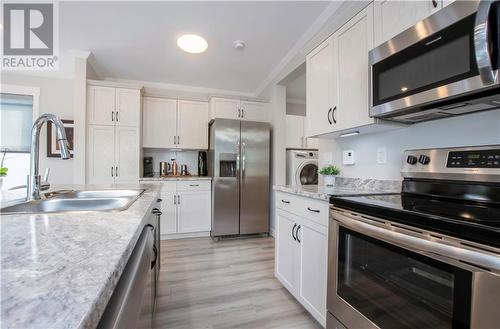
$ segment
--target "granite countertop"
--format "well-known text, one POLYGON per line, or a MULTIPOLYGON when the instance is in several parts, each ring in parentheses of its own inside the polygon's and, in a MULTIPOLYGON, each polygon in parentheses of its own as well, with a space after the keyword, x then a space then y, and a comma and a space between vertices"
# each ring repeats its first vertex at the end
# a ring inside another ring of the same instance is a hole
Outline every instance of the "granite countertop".
MULTIPOLYGON (((119 212, 79 212, 60 214, 33 214, 1 215, 1 312, 2 328, 95 328, 101 317, 143 228, 150 218, 149 209, 158 196, 160 188, 157 184, 128 184, 126 185, 78 185, 58 186, 53 189, 146 188, 145 192, 126 210, 119 212)), ((3 193, 3 203, 16 194, 3 193)))
POLYGON ((167 181, 188 180, 212 180, 212 177, 207 176, 187 175, 184 176, 180 175, 175 176, 171 175, 162 177, 156 174, 152 177, 142 177, 138 180, 146 182, 149 181, 167 181))
POLYGON ((337 177, 335 186, 328 188, 322 185, 306 185, 302 186, 282 185, 276 185, 272 188, 277 191, 294 194, 320 200, 329 200, 331 195, 342 196, 365 195, 391 193, 399 193, 401 190, 401 181, 385 180, 365 179, 351 178, 337 177))

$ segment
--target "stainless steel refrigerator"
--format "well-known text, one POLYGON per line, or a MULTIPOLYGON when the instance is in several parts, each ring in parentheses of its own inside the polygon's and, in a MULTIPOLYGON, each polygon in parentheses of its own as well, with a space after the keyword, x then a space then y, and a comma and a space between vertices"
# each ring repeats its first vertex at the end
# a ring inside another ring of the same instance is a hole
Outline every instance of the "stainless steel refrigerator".
POLYGON ((215 119, 210 122, 209 129, 209 142, 208 163, 209 175, 213 177, 212 188, 212 237, 265 233, 269 233, 269 197, 270 149, 270 127, 268 123, 221 119, 215 119))

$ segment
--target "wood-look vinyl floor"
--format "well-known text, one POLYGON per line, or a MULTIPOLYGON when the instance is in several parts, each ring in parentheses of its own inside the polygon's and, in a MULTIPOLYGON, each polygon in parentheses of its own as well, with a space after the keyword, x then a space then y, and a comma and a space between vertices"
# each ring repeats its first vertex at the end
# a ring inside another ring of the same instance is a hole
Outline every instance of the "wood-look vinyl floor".
POLYGON ((215 242, 208 238, 202 238, 162 241, 160 281, 154 323, 154 328, 181 329, 317 329, 322 328, 286 290, 274 276, 274 239, 270 237, 215 242))

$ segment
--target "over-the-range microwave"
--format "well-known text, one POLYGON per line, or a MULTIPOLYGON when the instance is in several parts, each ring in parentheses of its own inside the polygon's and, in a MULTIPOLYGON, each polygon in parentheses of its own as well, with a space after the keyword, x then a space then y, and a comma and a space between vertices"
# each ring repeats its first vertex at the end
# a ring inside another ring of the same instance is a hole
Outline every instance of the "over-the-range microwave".
POLYGON ((499 75, 500 55, 500 1, 475 0, 473 1, 457 1, 425 19, 369 52, 370 102, 370 116, 401 122, 410 123, 454 116, 472 112, 500 108, 500 79, 499 75))

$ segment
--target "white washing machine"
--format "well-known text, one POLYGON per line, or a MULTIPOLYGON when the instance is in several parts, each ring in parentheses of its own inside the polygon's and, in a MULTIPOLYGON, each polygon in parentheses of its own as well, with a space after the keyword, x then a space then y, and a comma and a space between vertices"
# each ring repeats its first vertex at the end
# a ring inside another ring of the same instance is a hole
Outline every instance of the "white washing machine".
POLYGON ((287 150, 286 163, 286 185, 318 185, 318 151, 300 150, 287 150))

